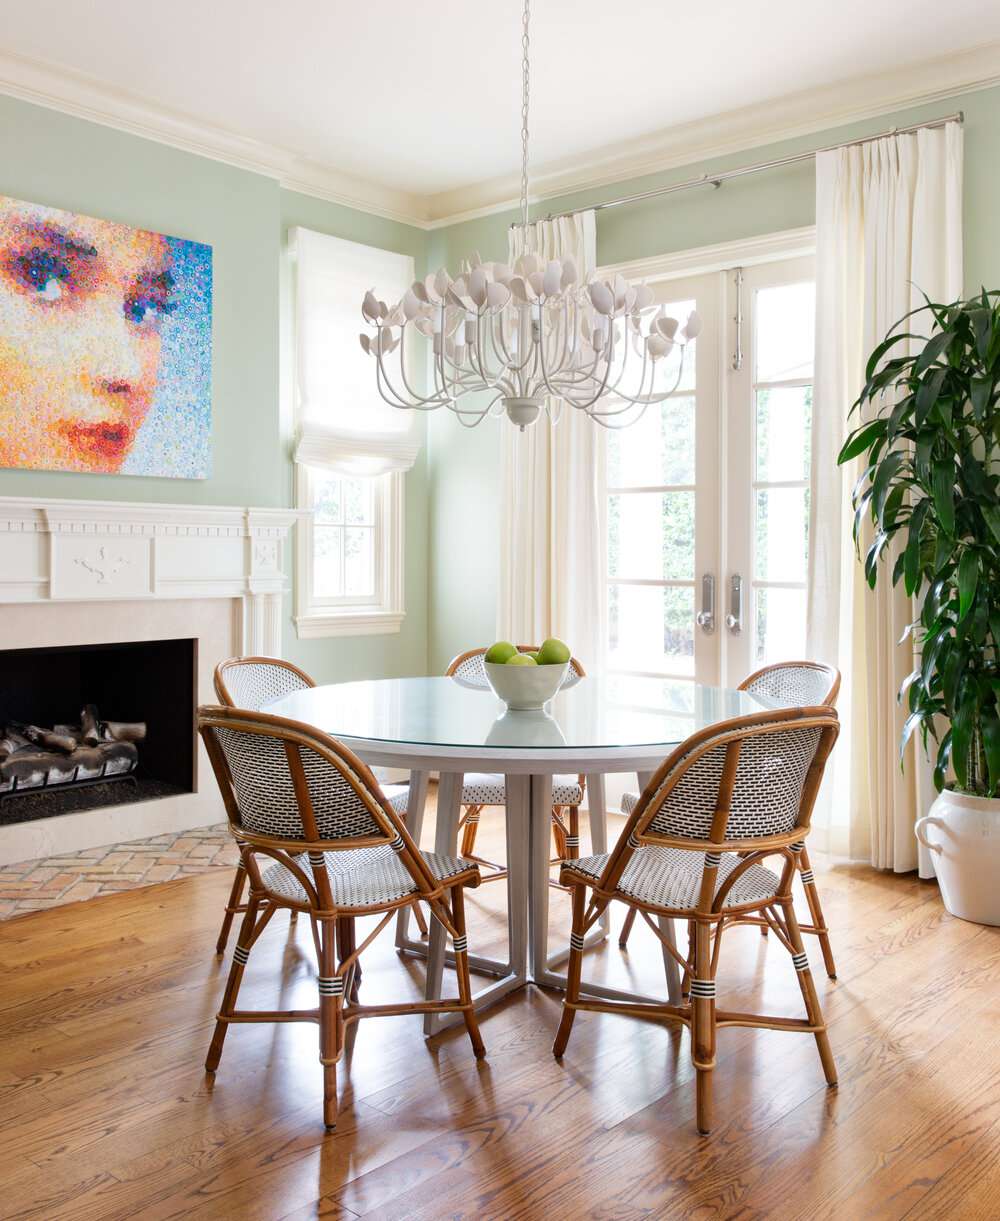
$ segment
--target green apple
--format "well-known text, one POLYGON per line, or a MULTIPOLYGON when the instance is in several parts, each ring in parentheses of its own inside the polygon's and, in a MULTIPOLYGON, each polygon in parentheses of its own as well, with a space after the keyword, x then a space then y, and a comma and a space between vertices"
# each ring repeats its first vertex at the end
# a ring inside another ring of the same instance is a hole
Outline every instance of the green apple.
POLYGON ((514 645, 505 641, 499 641, 491 645, 485 654, 485 661, 496 664, 504 664, 512 657, 516 655, 517 651, 514 645))
POLYGON ((525 653, 515 653, 515 655, 508 658, 505 664, 511 666, 536 666, 537 663, 532 655, 525 653))
POLYGON ((563 664, 570 661, 571 655, 569 647, 563 642, 556 638, 548 638, 542 644, 537 654, 538 664, 547 665, 563 664))

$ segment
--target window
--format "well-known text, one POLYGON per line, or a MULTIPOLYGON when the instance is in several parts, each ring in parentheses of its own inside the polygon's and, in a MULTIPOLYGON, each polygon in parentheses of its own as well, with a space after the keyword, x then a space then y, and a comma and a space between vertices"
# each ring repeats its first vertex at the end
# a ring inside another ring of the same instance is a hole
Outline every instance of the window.
POLYGON ((298 505, 313 511, 299 526, 296 624, 300 637, 385 633, 398 631, 404 617, 402 594, 403 475, 399 472, 367 477, 347 476, 325 469, 298 464, 298 505))
POLYGON ((295 626, 302 637, 398 632, 404 617, 403 550, 403 476, 416 459, 418 443, 411 434, 412 413, 392 409, 378 396, 372 364, 357 342, 361 324, 360 303, 366 290, 374 286, 389 299, 398 300, 414 280, 412 258, 297 228, 293 234, 295 282, 295 322, 296 504, 310 513, 298 526, 295 626))

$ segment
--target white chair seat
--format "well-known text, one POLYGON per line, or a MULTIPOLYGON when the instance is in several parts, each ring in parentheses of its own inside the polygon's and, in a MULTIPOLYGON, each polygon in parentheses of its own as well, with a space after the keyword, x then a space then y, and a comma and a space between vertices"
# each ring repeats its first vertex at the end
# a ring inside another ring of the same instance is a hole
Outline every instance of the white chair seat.
MULTIPOLYGON (((462 805, 505 805, 505 784, 503 774, 469 773, 464 776, 461 800, 462 805)), ((564 805, 580 805, 583 800, 583 791, 576 776, 553 776, 553 804, 564 805)))
MULTIPOLYGON (((702 883, 705 853, 653 846, 637 849, 626 867, 618 884, 618 891, 643 903, 671 909, 690 909, 696 906, 702 883)), ((765 866, 753 864, 736 882, 724 900, 724 908, 768 899, 777 893, 780 877, 765 866)), ((608 854, 599 854, 564 863, 564 868, 580 874, 589 882, 597 882, 610 859, 608 854)), ((718 871, 716 892, 741 859, 737 853, 723 853, 718 871)))
MULTIPOLYGON (((330 881, 334 905, 338 907, 360 907, 384 905, 416 892, 417 888, 411 876, 395 851, 387 845, 324 853, 325 864, 330 881)), ((263 872, 262 879, 266 888, 286 898, 304 903, 308 901, 306 892, 294 874, 281 863, 275 863, 263 872)), ((443 880, 477 869, 468 860, 426 852, 420 853, 436 880, 443 880)), ((296 862, 311 877, 313 871, 306 855, 296 858, 296 862)))
POLYGON ((620 808, 623 814, 628 815, 632 814, 638 802, 640 794, 628 792, 622 796, 620 808))

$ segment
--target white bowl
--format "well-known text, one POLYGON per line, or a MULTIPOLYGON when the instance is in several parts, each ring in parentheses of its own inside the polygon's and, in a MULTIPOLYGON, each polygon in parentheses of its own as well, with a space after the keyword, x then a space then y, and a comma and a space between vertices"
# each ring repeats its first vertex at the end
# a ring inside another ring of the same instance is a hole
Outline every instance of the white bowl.
POLYGON ((495 694, 512 710, 539 710, 557 693, 566 677, 569 666, 569 662, 556 665, 515 666, 503 664, 484 662, 487 680, 495 694))

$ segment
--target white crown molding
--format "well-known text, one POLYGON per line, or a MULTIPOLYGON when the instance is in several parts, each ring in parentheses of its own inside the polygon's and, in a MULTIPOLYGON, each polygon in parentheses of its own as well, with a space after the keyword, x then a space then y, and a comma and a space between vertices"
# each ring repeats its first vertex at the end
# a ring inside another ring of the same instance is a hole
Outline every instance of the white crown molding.
MULTIPOLYGON (((970 50, 786 95, 777 99, 718 114, 592 151, 587 155, 532 169, 534 204, 663 171, 825 131, 1000 84, 1000 42, 992 42, 970 50)), ((427 198, 428 228, 435 229, 517 207, 520 177, 510 174, 427 198)))
POLYGON ((154 106, 139 97, 73 70, 0 50, 0 93, 276 179, 281 186, 373 215, 423 228, 426 204, 423 197, 349 175, 293 150, 249 138, 164 107, 154 106))
MULTIPOLYGON (((535 203, 835 128, 1000 84, 1000 41, 969 50, 827 85, 680 125, 532 170, 535 203)), ((402 191, 344 173, 294 150, 258 141, 162 107, 72 70, 7 52, 0 52, 0 92, 27 101, 276 179, 285 188, 429 231, 516 207, 519 179, 513 173, 437 194, 423 195, 402 191)))

